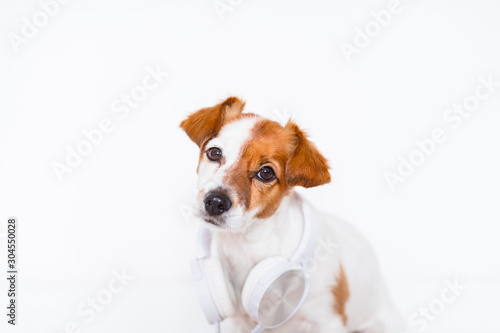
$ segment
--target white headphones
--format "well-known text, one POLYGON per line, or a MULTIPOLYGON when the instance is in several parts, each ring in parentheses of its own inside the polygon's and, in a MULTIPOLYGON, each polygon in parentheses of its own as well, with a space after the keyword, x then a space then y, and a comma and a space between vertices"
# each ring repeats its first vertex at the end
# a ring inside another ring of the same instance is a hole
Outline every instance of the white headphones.
MULTIPOLYGON (((301 306, 309 291, 308 261, 313 258, 316 245, 317 233, 316 226, 311 209, 305 201, 301 199, 304 219, 303 234, 298 248, 289 260, 279 256, 267 258, 256 265, 250 272, 245 282, 242 292, 242 304, 245 310, 258 324, 251 333, 259 333, 266 329, 278 327, 291 318, 301 306)), ((220 262, 215 258, 211 258, 211 243, 212 235, 209 229, 201 227, 198 234, 196 254, 196 259, 191 262, 191 269, 197 295, 205 315, 210 324, 215 324, 216 332, 220 332, 219 323, 224 319, 233 315, 235 310, 228 291, 223 271, 220 262)))

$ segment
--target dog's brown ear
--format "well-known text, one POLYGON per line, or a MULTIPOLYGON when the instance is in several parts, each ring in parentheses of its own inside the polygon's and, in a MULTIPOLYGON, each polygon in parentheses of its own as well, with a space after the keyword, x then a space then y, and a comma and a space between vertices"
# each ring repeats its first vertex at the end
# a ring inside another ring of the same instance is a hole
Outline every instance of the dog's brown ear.
POLYGON ((307 188, 322 185, 330 182, 331 178, 330 177, 328 161, 326 159, 318 150, 314 144, 308 140, 306 135, 293 121, 288 121, 284 129, 290 131, 295 145, 286 165, 285 173, 286 181, 289 186, 302 186, 307 188))
POLYGON ((200 148, 204 143, 205 141, 215 136, 219 131, 224 123, 239 116, 242 112, 245 105, 245 102, 235 97, 229 97, 224 101, 212 107, 204 108, 189 115, 185 120, 181 122, 180 127, 185 131, 192 141, 196 143, 200 148))

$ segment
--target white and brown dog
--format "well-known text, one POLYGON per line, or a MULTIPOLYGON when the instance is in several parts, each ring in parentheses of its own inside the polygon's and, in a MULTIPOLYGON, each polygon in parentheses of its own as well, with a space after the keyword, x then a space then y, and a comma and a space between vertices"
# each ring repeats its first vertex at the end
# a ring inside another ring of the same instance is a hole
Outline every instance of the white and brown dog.
MULTIPOLYGON (((197 185, 198 191, 196 214, 211 231, 214 239, 213 246, 217 251, 232 304, 225 304, 227 315, 234 320, 236 328, 231 332, 249 332, 256 324, 242 304, 242 293, 246 279, 256 264, 272 256, 288 258, 293 254, 302 238, 304 219, 300 197, 293 190, 294 186, 313 187, 330 182, 329 166, 327 161, 294 122, 289 121, 285 126, 251 113, 243 113, 245 103, 237 98, 231 97, 220 104, 200 110, 190 115, 181 123, 181 127, 200 148, 197 185)), ((373 250, 364 238, 349 224, 336 218, 314 210, 317 233, 323 252, 313 268, 309 272, 310 288, 303 303, 288 321, 269 331, 284 332, 344 333, 348 332, 399 333, 403 330, 400 317, 391 300, 381 277, 373 250)))

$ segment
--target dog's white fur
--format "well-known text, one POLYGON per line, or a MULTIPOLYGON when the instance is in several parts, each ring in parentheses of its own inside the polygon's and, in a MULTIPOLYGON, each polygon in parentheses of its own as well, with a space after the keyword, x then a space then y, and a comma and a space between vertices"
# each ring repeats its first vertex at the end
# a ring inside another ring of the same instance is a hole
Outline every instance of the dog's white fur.
MULTIPOLYGON (((315 211, 319 232, 319 244, 310 270, 311 287, 310 292, 305 302, 293 318, 271 332, 324 333, 368 332, 373 333, 401 333, 402 329, 400 317, 389 296, 380 274, 374 252, 368 243, 353 226, 335 217, 315 211), (349 285, 349 297, 346 305, 347 325, 343 324, 341 317, 334 309, 335 300, 332 292, 340 272, 340 264, 343 268, 349 285)), ((256 212, 245 212, 241 208, 228 210, 224 226, 215 226, 202 222, 213 229, 216 248, 229 284, 228 288, 233 296, 236 312, 233 318, 235 327, 230 332, 249 332, 256 325, 245 312, 241 304, 241 293, 246 277, 254 266, 261 261, 272 256, 280 256, 289 258, 296 249, 302 236, 302 219, 300 197, 294 191, 283 199, 278 209, 271 217, 264 219, 254 219, 256 212)), ((206 147, 219 147, 223 152, 226 162, 220 166, 205 159, 200 162, 198 173, 199 214, 204 210, 202 199, 207 192, 222 187, 230 193, 235 190, 230 185, 223 182, 226 171, 239 160, 240 148, 248 138, 252 129, 259 117, 236 120, 224 125, 215 138, 208 141, 206 147)))

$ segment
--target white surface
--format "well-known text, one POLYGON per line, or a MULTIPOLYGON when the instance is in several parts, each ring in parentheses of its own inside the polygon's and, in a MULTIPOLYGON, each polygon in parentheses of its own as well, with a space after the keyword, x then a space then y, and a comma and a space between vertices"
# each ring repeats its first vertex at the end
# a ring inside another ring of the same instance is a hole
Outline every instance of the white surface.
MULTIPOLYGON (((185 205, 193 198, 198 149, 177 126, 189 112, 212 105, 231 94, 246 98, 248 110, 281 120, 290 113, 332 162, 333 184, 301 192, 316 206, 346 218, 363 230, 376 249, 390 289, 406 318, 421 307, 428 307, 446 287, 445 280, 456 277, 469 287, 431 323, 425 332, 482 333, 500 332, 498 319, 500 291, 500 174, 500 87, 455 129, 441 118, 447 109, 474 94, 480 76, 500 78, 499 3, 491 1, 402 1, 402 11, 348 64, 338 46, 343 42, 352 43, 356 29, 371 21, 370 11, 386 8, 388 1, 309 1, 243 1, 220 20, 210 1, 70 1, 16 54, 6 35, 20 32, 24 17, 31 17, 41 9, 37 1, 5 1, 0 4, 0 172, 0 233, 4 233, 7 216, 19 217, 20 265, 19 326, 9 328, 2 309, 1 332, 63 332, 67 322, 76 321, 84 332, 213 332, 205 323, 190 281, 189 260, 194 256, 195 224, 185 217, 185 205), (434 127, 444 129, 449 137, 392 193, 383 175, 398 168, 398 155, 406 157, 417 147, 414 141, 429 138, 434 127), (109 118, 115 127, 72 172, 59 182, 50 165, 55 161, 64 161, 67 146, 74 147, 84 139, 82 131, 98 127, 103 118, 109 118), (79 305, 107 288, 115 268, 136 277, 89 322, 75 313, 79 305), (158 67, 170 74, 131 112, 112 112, 114 103, 144 81, 149 69, 158 67)), ((6 304, 6 279, 0 279, 0 304, 6 304)), ((5 241, 0 239, 2 272, 5 266, 5 241)))

